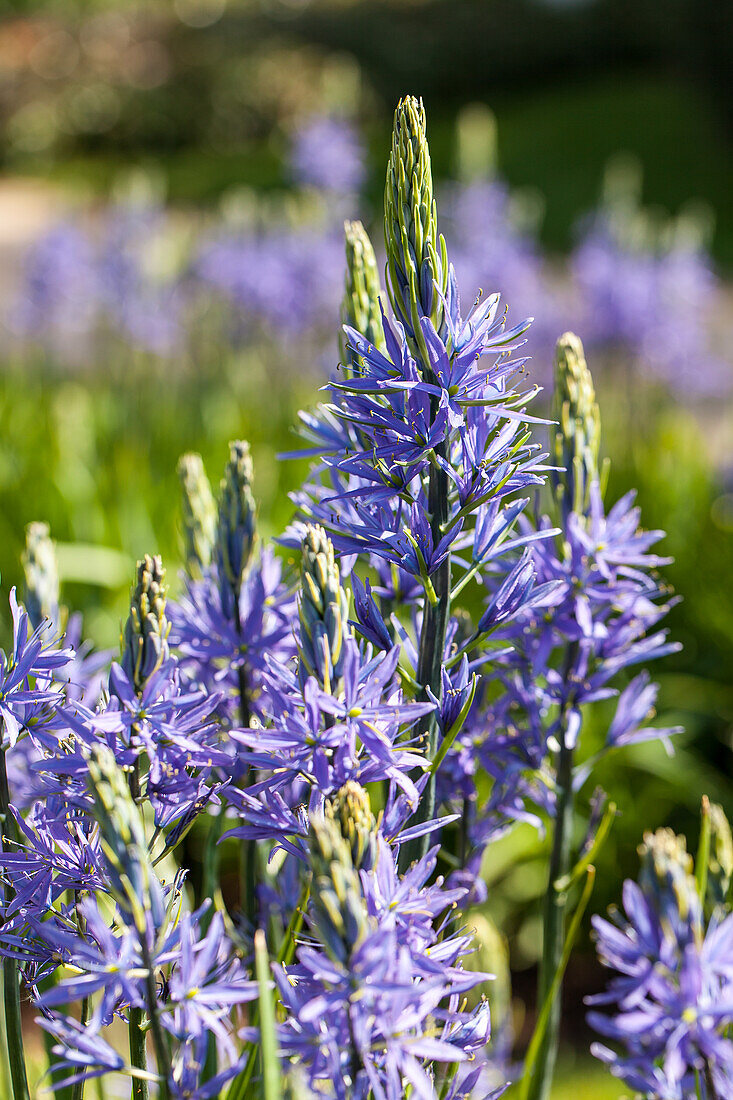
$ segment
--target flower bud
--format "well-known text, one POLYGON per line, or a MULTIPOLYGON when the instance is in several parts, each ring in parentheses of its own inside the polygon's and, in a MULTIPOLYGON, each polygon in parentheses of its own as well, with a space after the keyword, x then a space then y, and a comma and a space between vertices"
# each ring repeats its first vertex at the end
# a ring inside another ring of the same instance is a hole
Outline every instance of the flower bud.
POLYGON ((343 837, 349 846, 354 867, 358 869, 370 869, 373 864, 376 852, 376 820, 372 813, 368 792, 357 782, 350 780, 333 796, 326 800, 324 810, 325 816, 337 824, 343 837))
POLYGON ((335 559, 333 546, 322 527, 309 525, 304 538, 301 571, 301 596, 299 604, 300 636, 300 658, 302 674, 314 676, 327 691, 335 692, 342 673, 345 640, 350 634, 348 623, 348 597, 342 586, 340 574, 335 559))
POLYGON ((230 620, 236 617, 242 583, 251 559, 256 533, 256 507, 252 491, 253 467, 248 443, 244 441, 230 442, 230 457, 221 483, 216 546, 216 553, 223 610, 230 620))
POLYGON ((25 587, 24 598, 25 606, 33 628, 37 629, 45 619, 58 626, 59 614, 59 580, 55 546, 51 538, 49 525, 43 522, 32 522, 26 526, 26 545, 21 560, 25 576, 25 587))
POLYGON ((183 547, 186 572, 192 577, 200 577, 211 563, 216 536, 216 506, 201 456, 195 453, 181 455, 177 467, 181 490, 183 547))
MULTIPOLYGON (((342 323, 353 327, 380 351, 384 352, 385 346, 382 319, 379 301, 381 290, 380 279, 373 247, 367 233, 360 221, 345 221, 346 266, 345 289, 341 312, 342 323)), ((342 332, 341 339, 341 361, 347 367, 359 366, 360 358, 348 347, 342 332)))
POLYGON ((147 913, 152 916, 155 928, 162 924, 164 913, 162 890, 149 860, 141 812, 134 802, 124 775, 110 749, 105 744, 95 743, 91 747, 88 763, 88 788, 94 801, 94 817, 97 822, 110 881, 111 892, 122 912, 130 916, 138 931, 144 931, 147 913))
POLYGON ((710 850, 708 864, 706 899, 706 910, 712 913, 724 914, 727 910, 733 872, 733 836, 730 825, 721 806, 710 802, 708 809, 710 821, 710 850))
POLYGON ((536 567, 529 555, 522 558, 507 576, 492 597, 486 609, 479 620, 477 630, 478 634, 492 630, 518 613, 527 601, 534 588, 537 576, 536 567))
POLYGON ((555 360, 555 381, 552 416, 556 422, 551 448, 551 457, 560 469, 551 473, 555 496, 564 518, 572 511, 582 515, 588 505, 590 484, 600 478, 598 465, 601 426, 599 408, 596 402, 592 377, 587 365, 581 341, 574 333, 567 332, 557 342, 555 360))
POLYGON ((328 954, 336 961, 344 963, 367 930, 368 920, 359 875, 354 866, 349 843, 343 836, 338 823, 331 816, 313 815, 310 822, 309 843, 309 860, 312 873, 311 894, 314 926, 328 954))
POLYGON ((692 936, 700 932, 702 915, 693 869, 693 859, 687 851, 685 837, 676 835, 670 828, 662 828, 653 833, 646 833, 639 851, 641 862, 639 885, 659 916, 663 925, 668 927, 682 945, 692 936))
POLYGON ((390 299, 395 313, 416 345, 423 365, 429 362, 420 325, 420 317, 428 317, 439 333, 443 323, 443 297, 447 293, 448 267, 445 242, 438 232, 436 203, 434 198, 430 155, 426 135, 425 111, 422 102, 409 95, 400 101, 395 112, 390 159, 388 163, 385 192, 385 238, 390 299))
POLYGON ((141 694, 147 681, 160 667, 169 656, 168 639, 170 625, 166 617, 166 603, 167 587, 164 582, 165 573, 160 556, 146 556, 138 562, 136 583, 131 592, 130 610, 121 641, 121 661, 123 670, 131 681, 137 693, 141 694))

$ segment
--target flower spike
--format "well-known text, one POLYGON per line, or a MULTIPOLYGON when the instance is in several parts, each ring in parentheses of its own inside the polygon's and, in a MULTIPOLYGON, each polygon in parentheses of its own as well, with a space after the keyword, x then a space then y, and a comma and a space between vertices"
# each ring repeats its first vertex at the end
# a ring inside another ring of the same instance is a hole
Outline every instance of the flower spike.
POLYGON ((31 522, 26 528, 26 547, 21 559, 25 577, 24 603, 33 629, 37 629, 44 620, 49 620, 54 624, 58 624, 59 612, 59 579, 55 545, 51 538, 49 525, 43 522, 31 522))
POLYGON ((130 611, 121 640, 122 669, 135 687, 136 693, 141 694, 147 682, 161 666, 169 656, 168 637, 170 625, 166 617, 166 605, 167 587, 164 582, 165 572, 160 556, 146 555, 137 565, 136 583, 131 592, 130 611))
POLYGON ((201 456, 196 453, 188 453, 181 456, 177 468, 181 489, 183 546, 186 571, 190 577, 199 577, 209 566, 212 559, 216 537, 216 506, 201 456))

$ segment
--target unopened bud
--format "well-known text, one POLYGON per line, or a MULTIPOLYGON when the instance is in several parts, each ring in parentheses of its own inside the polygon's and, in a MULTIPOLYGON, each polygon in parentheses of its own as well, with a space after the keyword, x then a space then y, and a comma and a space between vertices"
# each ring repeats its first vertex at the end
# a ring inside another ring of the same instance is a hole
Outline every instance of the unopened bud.
POLYGON ((564 518, 572 511, 582 515, 588 505, 590 484, 600 478, 598 464, 601 428, 599 407, 596 401, 592 377, 587 365, 581 340, 574 334, 568 331, 557 342, 555 360, 555 382, 552 417, 558 422, 553 429, 552 458, 559 469, 551 474, 555 495, 564 518))
POLYGON ((313 923, 328 954, 341 964, 347 960, 368 929, 368 920, 359 875, 353 864, 350 847, 335 820, 327 816, 315 815, 311 818, 309 840, 309 859, 312 872, 311 896, 313 909, 313 923))
MULTIPOLYGON (((380 351, 384 351, 385 346, 381 311, 379 301, 381 290, 379 274, 375 254, 369 237, 360 221, 345 221, 346 268, 345 289, 341 313, 342 323, 353 327, 380 351)), ((342 334, 341 341, 341 359, 345 366, 357 367, 359 358, 348 346, 342 334)))
POLYGON ((230 442, 230 456, 221 485, 218 519, 216 552, 219 571, 219 582, 223 609, 228 618, 234 619, 243 580, 246 574, 253 551, 256 531, 256 506, 252 490, 253 466, 248 443, 244 441, 230 442))
POLYGON ((166 603, 167 587, 164 582, 165 573, 160 556, 146 555, 137 565, 136 583, 131 592, 130 610, 121 641, 122 667, 138 694, 142 693, 145 684, 169 656, 168 637, 170 625, 166 617, 166 603))
POLYGON ((710 821, 710 848, 707 879, 706 908, 709 912, 722 914, 726 912, 729 900, 733 870, 733 836, 729 822, 721 806, 710 802, 708 809, 710 821))
POLYGON ((639 885, 658 913, 663 923, 673 930, 678 939, 686 939, 689 934, 698 932, 701 926, 701 909, 693 869, 693 859, 687 851, 685 838, 677 835, 670 829, 664 828, 652 833, 646 833, 639 851, 641 862, 639 885))
POLYGON ((159 927, 163 920, 164 908, 162 890, 149 860, 141 812, 132 797, 127 781, 112 752, 106 745, 95 743, 91 748, 88 764, 88 787, 94 801, 94 817, 98 824, 113 896, 122 912, 131 918, 137 929, 144 932, 147 913, 152 915, 154 926, 159 927))
POLYGON ((354 866, 358 869, 369 869, 373 864, 376 852, 376 820, 372 813, 368 792, 357 782, 350 780, 333 796, 327 800, 324 809, 325 815, 337 824, 343 837, 349 845, 354 866))
POLYGON ((308 525, 303 544, 301 575, 301 596, 299 604, 301 668, 306 675, 313 675, 326 690, 335 692, 342 673, 345 640, 350 634, 348 623, 348 597, 342 585, 332 543, 321 526, 308 525))
POLYGON ((59 580, 55 546, 51 538, 48 524, 41 522, 32 522, 26 526, 26 547, 21 559, 25 577, 24 603, 32 625, 35 630, 45 620, 49 620, 58 627, 59 613, 59 580))
POLYGON ((430 155, 427 141, 425 111, 421 100, 408 96, 399 101, 394 118, 391 153, 388 164, 385 191, 385 238, 390 299, 395 313, 414 342, 423 365, 429 363, 419 318, 428 317, 439 334, 443 325, 443 296, 447 293, 448 267, 445 242, 438 233, 437 210, 434 196, 430 155))
POLYGON ((183 549, 186 570, 190 577, 198 577, 210 566, 216 537, 216 506, 201 456, 195 453, 181 455, 177 467, 181 488, 183 549))

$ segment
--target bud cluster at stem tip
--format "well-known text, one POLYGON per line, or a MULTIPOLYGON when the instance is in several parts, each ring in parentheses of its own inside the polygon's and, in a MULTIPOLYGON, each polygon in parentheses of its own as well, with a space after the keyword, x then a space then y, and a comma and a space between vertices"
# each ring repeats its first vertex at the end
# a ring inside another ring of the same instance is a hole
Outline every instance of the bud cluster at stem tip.
POLYGON ((167 587, 164 582, 165 573, 160 556, 146 555, 137 565, 136 583, 131 591, 130 611, 121 640, 121 661, 123 670, 132 682, 137 693, 141 694, 147 681, 160 667, 169 655, 168 640, 170 625, 166 617, 166 603, 167 587))
POLYGON ((201 456, 196 453, 187 453, 180 457, 177 468, 181 487, 183 548, 186 571, 193 577, 199 577, 211 563, 216 536, 217 511, 212 491, 201 456))
POLYGON ((373 865, 376 853, 376 820, 371 810, 369 795, 366 789, 357 782, 350 780, 327 800, 324 807, 325 816, 336 822, 343 837, 349 845, 354 866, 358 869, 368 869, 373 865))
POLYGON ((37 628, 45 619, 57 625, 59 616, 59 576, 54 542, 51 538, 48 524, 41 522, 31 522, 26 528, 26 547, 21 559, 25 578, 24 602, 33 628, 37 628))
MULTIPOLYGON (((373 247, 368 235, 360 221, 346 221, 344 225, 345 235, 346 263, 345 291, 342 306, 342 323, 354 328, 379 350, 384 352, 385 346, 381 311, 379 302, 381 287, 378 269, 373 247)), ((345 366, 357 367, 359 358, 347 345, 342 332, 341 341, 341 359, 345 366)))
POLYGON ((581 515, 588 506, 590 484, 600 479, 598 466, 601 427, 599 407, 596 401, 592 377, 585 358, 582 342, 574 333, 568 331, 557 342, 555 360, 555 380, 552 417, 557 422, 553 430, 551 458, 560 469, 552 473, 553 487, 558 504, 565 517, 571 510, 581 515))
POLYGON ((676 834, 670 828, 662 828, 653 833, 647 832, 639 849, 641 864, 639 883, 645 894, 656 899, 656 907, 661 917, 674 927, 687 925, 694 927, 699 925, 701 916, 700 905, 695 878, 693 874, 693 859, 687 851, 685 838, 676 834))
POLYGON ((733 833, 722 807, 715 803, 708 803, 708 810, 710 821, 710 846, 708 864, 706 890, 706 908, 712 913, 723 916, 728 908, 731 898, 731 888, 733 881, 733 833))
POLYGON ((354 866, 349 843, 343 836, 339 825, 331 816, 314 815, 311 819, 308 845, 310 866, 312 873, 311 895, 315 925, 326 951, 336 961, 344 963, 367 930, 368 920, 358 872, 354 866))
POLYGON ((113 895, 123 912, 130 914, 137 928, 144 929, 147 914, 151 914, 156 926, 162 922, 162 899, 158 881, 149 862, 141 813, 134 801, 125 777, 112 752, 105 744, 94 744, 91 749, 88 761, 88 787, 94 802, 94 816, 99 828, 113 895))
POLYGON ((240 592, 252 555, 256 533, 256 507, 252 489, 253 477, 253 466, 248 442, 239 440, 230 443, 230 455, 221 484, 217 530, 216 549, 221 597, 225 614, 231 619, 237 614, 240 592))
POLYGON ((434 196, 430 155, 427 142, 425 112, 422 102, 411 95, 400 100, 395 113, 391 148, 385 187, 385 242, 387 255, 388 287, 394 312, 414 342, 423 365, 427 365, 428 358, 420 325, 420 317, 429 317, 439 334, 443 325, 443 300, 448 284, 448 264, 444 238, 438 234, 437 210, 434 196))
POLYGON ((343 587, 332 544, 322 527, 309 525, 302 546, 301 581, 301 596, 299 604, 301 669, 308 675, 313 675, 327 691, 335 691, 342 672, 345 639, 349 636, 348 617, 348 597, 343 587))

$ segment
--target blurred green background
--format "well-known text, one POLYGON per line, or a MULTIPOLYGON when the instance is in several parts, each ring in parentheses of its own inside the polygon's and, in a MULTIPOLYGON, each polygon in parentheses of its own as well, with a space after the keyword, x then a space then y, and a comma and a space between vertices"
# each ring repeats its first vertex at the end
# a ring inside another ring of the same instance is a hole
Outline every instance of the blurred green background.
MULTIPOLYGON (((15 0, 0 20, 0 370, 0 568, 5 589, 18 582, 25 523, 47 519, 58 542, 65 600, 84 611, 87 633, 100 644, 115 644, 134 559, 145 551, 161 551, 174 577, 179 559, 176 460, 183 450, 200 450, 213 480, 223 467, 229 438, 246 437, 253 445, 262 531, 276 535, 291 515, 287 494, 304 474, 302 463, 278 461, 300 408, 311 403, 337 356, 337 298, 327 335, 302 328, 284 340, 252 324, 234 340, 238 304, 228 301, 224 321, 182 277, 188 326, 186 343, 159 350, 103 327, 77 344, 66 335, 62 348, 16 323, 20 300, 34 294, 37 326, 47 310, 73 310, 82 298, 50 302, 45 274, 28 275, 31 252, 60 221, 98 228, 121 201, 143 196, 166 226, 156 288, 200 236, 257 227, 324 223, 331 214, 361 217, 379 233, 378 217, 394 102, 405 91, 425 96, 435 174, 440 180, 462 176, 456 130, 468 104, 488 104, 497 124, 482 170, 502 182, 543 266, 562 286, 583 217, 598 205, 609 160, 625 153, 641 176, 646 225, 663 225, 691 210, 716 280, 711 339, 730 354, 733 253, 733 190, 731 186, 733 29, 727 5, 701 0, 390 0, 169 0, 147 3, 15 0), (287 168, 294 135, 312 116, 347 116, 365 141, 365 177, 353 194, 319 197, 287 168)), ((606 762, 599 779, 623 811, 600 862, 594 911, 618 899, 621 878, 636 872, 635 848, 645 828, 669 823, 695 841, 700 794, 706 792, 732 812, 731 758, 733 722, 733 405, 726 379, 730 357, 706 387, 651 380, 640 355, 630 370, 622 344, 591 360, 603 415, 605 452, 613 461, 609 498, 638 487, 645 526, 667 530, 666 551, 676 559, 665 574, 683 599, 669 620, 685 650, 659 668, 661 719, 685 725, 673 759, 656 745, 639 746, 606 762)), ((544 846, 521 829, 501 844, 491 871, 490 912, 509 936, 520 1035, 524 999, 531 999, 538 948, 538 900, 544 887, 544 846)), ((620 1090, 589 1063, 581 997, 601 983, 587 938, 568 983, 564 1062, 557 1097, 617 1097, 620 1090)), ((273 285, 286 315, 295 291, 273 285)), ((298 298, 309 294, 308 264, 298 275, 298 298)), ((54 277, 61 287, 78 269, 61 265, 54 277)), ((692 345, 690 377, 707 369, 692 345)), ((552 331, 552 301, 543 301, 545 327, 552 331)), ((681 289, 678 312, 690 308, 681 289)), ((165 314, 163 296, 151 308, 165 314)))

